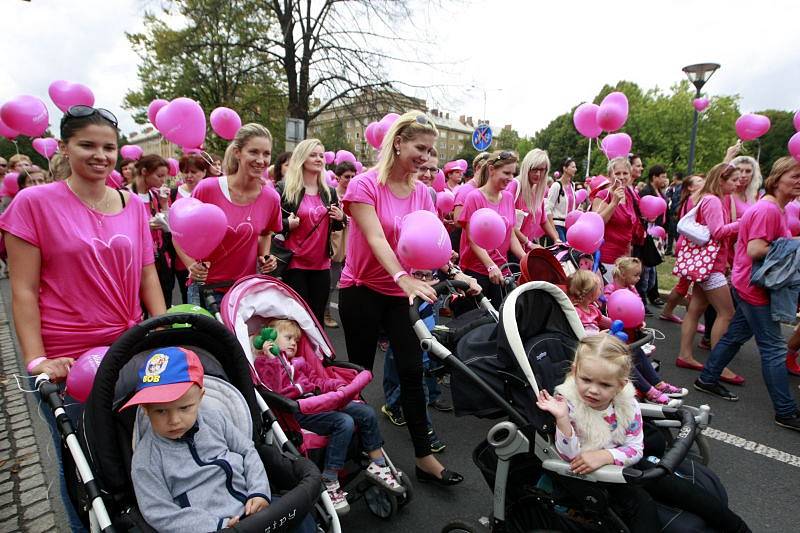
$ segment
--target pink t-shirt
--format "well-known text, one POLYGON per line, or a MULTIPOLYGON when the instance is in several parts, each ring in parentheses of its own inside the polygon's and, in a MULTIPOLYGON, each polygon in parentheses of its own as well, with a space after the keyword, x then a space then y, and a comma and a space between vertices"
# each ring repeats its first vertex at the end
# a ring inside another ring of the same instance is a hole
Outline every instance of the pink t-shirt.
POLYGON ((102 215, 86 207, 62 181, 42 186, 26 188, 18 194, 0 219, 0 229, 39 248, 41 256, 39 303, 42 337, 47 356, 51 358, 64 357, 76 358, 92 347, 110 345, 118 336, 141 320, 142 312, 139 295, 143 267, 154 263, 153 248, 148 222, 150 216, 139 198, 132 194, 121 212, 113 215, 102 215))
POLYGON ((328 252, 327 240, 329 223, 330 218, 328 212, 319 195, 310 195, 306 193, 303 197, 296 213, 300 220, 299 226, 290 232, 286 242, 287 247, 294 252, 288 268, 292 269, 315 270, 325 270, 330 268, 331 261, 328 252))
POLYGON ((617 290, 622 288, 626 288, 632 292, 638 295, 638 293, 635 286, 631 285, 627 286, 617 285, 613 280, 612 282, 605 285, 603 289, 603 295, 607 298, 617 290))
POLYGON ((604 316, 598 306, 594 303, 591 304, 586 308, 576 303, 575 302, 574 306, 578 316, 585 330, 588 335, 594 335, 600 333, 601 329, 607 329, 611 320, 604 316))
MULTIPOLYGON (((378 184, 376 171, 371 170, 352 179, 343 200, 345 213, 350 215, 350 203, 363 203, 374 207, 386 239, 392 249, 396 251, 402 220, 404 216, 415 211, 424 210, 437 213, 427 187, 422 182, 416 181, 412 192, 407 198, 398 198, 387 185, 378 184)), ((391 296, 404 296, 404 292, 396 283, 374 255, 364 234, 354 219, 351 219, 346 251, 346 260, 339 284, 340 288, 363 285, 377 292, 391 296)))
POLYGON ((733 249, 731 237, 735 236, 740 226, 740 221, 731 222, 730 199, 727 195, 724 201, 714 195, 709 194, 701 197, 696 219, 698 223, 706 225, 710 232, 712 240, 718 242, 720 249, 715 261, 711 268, 712 272, 726 273, 728 266, 733 258, 733 249))
POLYGON ((748 201, 742 200, 738 194, 732 196, 736 209, 736 219, 740 220, 749 208, 750 207, 755 204, 755 201, 748 201))
MULTIPOLYGON (((220 177, 203 179, 193 190, 193 197, 207 203, 216 205, 224 211, 228 222, 227 232, 221 244, 206 258, 194 258, 198 260, 205 260, 212 263, 206 283, 212 284, 227 281, 235 281, 247 275, 256 274, 256 268, 259 236, 281 231, 282 226, 280 204, 280 198, 274 188, 264 187, 256 201, 248 205, 234 204, 223 191, 220 177)), ((225 182, 227 192, 227 180, 225 182)))
POLYGON ((466 198, 470 193, 476 189, 474 181, 470 180, 459 187, 455 193, 455 199, 454 206, 463 206, 466 198))
MULTIPOLYGON (((637 201, 636 197, 627 190, 625 204, 618 204, 605 226, 604 242, 600 249, 602 263, 612 264, 620 257, 630 255, 635 228, 640 225, 631 202, 637 201)), ((607 203, 610 193, 610 188, 598 192, 596 196, 607 203)))
POLYGON ((461 269, 488 275, 487 269, 472 250, 469 239, 467 225, 472 214, 480 208, 489 208, 497 212, 503 220, 506 228, 505 237, 500 246, 492 250, 486 250, 496 265, 500 266, 506 263, 516 216, 514 205, 514 196, 502 190, 499 203, 493 204, 488 200, 480 189, 476 189, 467 196, 462 210, 459 215, 458 223, 465 229, 462 231, 460 243, 461 269))
POLYGON ((537 239, 545 235, 544 226, 547 219, 544 198, 538 209, 535 209, 536 213, 531 213, 521 194, 516 201, 515 208, 527 214, 523 219, 520 231, 529 239, 537 239))
POLYGON ((752 268, 752 260, 747 254, 747 246, 750 240, 762 239, 771 242, 782 237, 791 237, 785 213, 773 202, 762 199, 749 208, 742 219, 734 252, 733 268, 731 278, 732 283, 741 298, 752 305, 760 306, 769 305, 769 294, 765 289, 750 284, 750 280, 752 268))

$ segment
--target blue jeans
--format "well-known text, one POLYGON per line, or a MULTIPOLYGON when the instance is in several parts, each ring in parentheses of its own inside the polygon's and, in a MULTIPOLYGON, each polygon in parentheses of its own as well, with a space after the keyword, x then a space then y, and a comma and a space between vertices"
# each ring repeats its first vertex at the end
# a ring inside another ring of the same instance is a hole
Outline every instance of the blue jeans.
POLYGON ((647 305, 647 294, 655 287, 657 272, 655 267, 649 267, 643 266, 640 279, 636 286, 636 288, 644 304, 647 305))
MULTIPOLYGON (((205 303, 202 299, 200 294, 199 285, 193 283, 188 286, 187 291, 187 303, 205 308, 205 303)), ((224 293, 218 292, 214 292, 214 297, 218 307, 221 303, 223 296, 224 298, 224 293)))
POLYGON ((358 402, 351 402, 339 411, 332 411, 308 415, 298 413, 295 417, 299 424, 304 428, 317 434, 329 437, 325 461, 325 470, 338 471, 344 466, 347 456, 348 447, 352 439, 355 428, 357 425, 362 446, 368 452, 379 449, 384 443, 380 433, 375 412, 369 405, 358 402))
POLYGON ((560 240, 564 242, 568 241, 566 236, 567 230, 565 226, 560 226, 556 225, 555 228, 560 240))
POLYGON ((738 297, 738 292, 732 290, 737 309, 727 331, 714 348, 708 358, 700 377, 701 382, 710 384, 717 383, 723 370, 734 358, 744 343, 754 336, 761 356, 762 374, 777 416, 792 416, 797 410, 797 405, 790 391, 786 363, 787 345, 781 331, 781 324, 772 320, 769 305, 761 306, 752 305, 738 297))

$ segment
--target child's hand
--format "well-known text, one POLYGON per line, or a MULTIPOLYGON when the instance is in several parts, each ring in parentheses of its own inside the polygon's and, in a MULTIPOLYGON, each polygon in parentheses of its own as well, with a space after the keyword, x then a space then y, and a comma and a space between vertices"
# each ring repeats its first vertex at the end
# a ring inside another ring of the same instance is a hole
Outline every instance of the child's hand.
POLYGON ((549 412, 557 419, 563 419, 568 417, 568 407, 566 401, 560 397, 553 397, 547 390, 542 389, 537 399, 537 405, 541 410, 549 412))
POLYGON ((261 497, 254 497, 247 500, 244 513, 246 516, 250 516, 269 506, 269 502, 265 498, 261 497))
POLYGON ((605 465, 613 464, 614 460, 612 455, 606 450, 596 450, 582 453, 570 462, 570 468, 574 473, 583 475, 588 474, 605 465))
POLYGON ((275 342, 273 341, 265 341, 263 345, 262 351, 262 355, 263 355, 269 358, 273 358, 276 357, 272 354, 271 349, 275 346, 275 342))

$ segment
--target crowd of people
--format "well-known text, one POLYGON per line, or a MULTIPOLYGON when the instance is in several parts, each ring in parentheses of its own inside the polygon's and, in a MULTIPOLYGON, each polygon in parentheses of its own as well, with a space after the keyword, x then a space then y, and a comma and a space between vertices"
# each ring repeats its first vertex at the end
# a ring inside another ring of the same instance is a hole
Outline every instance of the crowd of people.
MULTIPOLYGON (((693 388, 734 402, 739 398, 721 383, 743 386, 746 380, 729 369, 743 343, 755 335, 765 380, 779 426, 800 431, 800 416, 786 373, 800 373, 797 357, 800 333, 786 341, 774 311, 775 293, 750 281, 762 262, 779 262, 794 251, 775 244, 792 236, 786 207, 800 196, 800 163, 789 157, 780 158, 763 181, 757 160, 741 155, 738 143, 706 173, 668 179, 665 167, 652 163, 643 182, 644 159, 638 155, 610 159, 606 174, 577 183, 577 161, 566 157, 553 172, 548 152, 537 148, 524 155, 507 150, 479 154, 467 167, 444 163, 445 188, 455 195, 452 210, 439 211, 433 186, 440 164, 436 151, 437 128, 423 112, 413 111, 400 116, 387 131, 375 166, 357 175, 356 166, 347 160, 334 166, 335 182, 327 177, 325 145, 310 138, 274 158, 271 132, 257 123, 242 126, 221 158, 194 151, 179 158, 179 180, 170 180, 168 160, 154 154, 119 162, 117 118, 104 109, 76 105, 61 118, 59 150, 47 171, 34 165, 22 154, 0 161, 0 173, 19 172, 19 190, 0 219, 11 282, 14 319, 27 372, 63 382, 76 359, 90 348, 109 344, 144 317, 162 315, 172 304, 176 284, 182 303, 205 305, 207 293, 219 302, 234 281, 253 274, 277 275, 303 299, 320 325, 343 329, 348 360, 372 371, 378 345, 386 348, 387 405, 381 410, 397 425, 407 425, 413 444, 417 480, 445 486, 460 484, 464 476, 442 464, 435 454, 445 446, 434 431, 426 408, 452 409, 439 399, 408 315, 409 300, 420 298, 428 303, 432 325, 440 314, 461 312, 438 301, 431 283, 452 278, 469 283, 472 295, 483 293, 499 308, 504 295, 507 263, 521 261, 531 249, 569 242, 569 213, 593 210, 606 227, 599 251, 599 274, 578 270, 567 288, 588 333, 599 333, 611 326, 598 304, 612 289, 630 289, 640 297, 650 318, 652 306, 664 306, 657 318, 682 324, 677 366, 702 371, 693 388), (207 257, 191 257, 172 238, 169 220, 170 204, 187 196, 220 207, 229 227, 219 247, 207 257), (421 210, 436 213, 451 236, 453 259, 436 270, 412 270, 399 259, 397 248, 403 216, 421 210), (657 273, 648 241, 653 225, 665 227, 667 239, 654 238, 659 253, 680 256, 688 247, 712 257, 707 274, 681 277, 665 302, 659 295, 657 273), (472 238, 471 216, 483 208, 499 213, 506 228, 501 244, 485 250, 472 238), (679 232, 678 221, 689 215, 710 232, 710 245, 696 246, 679 232), (642 216, 640 202, 648 194, 666 199, 667 213, 653 221, 642 216), (710 354, 704 365, 695 358, 695 334, 706 331, 710 354), (109 174, 118 167, 125 184, 118 188, 107 185, 109 174), (338 290, 338 322, 329 305, 333 292, 338 290), (674 312, 679 304, 688 307, 682 318, 674 312)), ((669 406, 689 391, 662 380, 640 349, 619 371, 631 376, 640 400, 669 406)), ((332 433, 349 419, 374 429, 374 415, 352 406, 333 418, 299 420, 311 428, 332 433)), ((396 489, 396 480, 387 478, 378 431, 372 430, 366 438, 376 477, 396 489)), ((336 479, 341 457, 335 453, 326 460, 325 485, 340 510, 347 505, 336 479)), ((541 397, 541 407, 556 415, 562 435, 573 435, 566 411, 551 398, 541 397)), ((285 350, 297 339, 296 325, 279 324, 285 350)), ((247 510, 256 511, 270 495, 257 493, 247 510)), ((68 400, 68 415, 77 418, 82 404, 68 400)), ((592 471, 600 463, 587 461, 577 466, 592 471)), ((76 514, 70 511, 71 527, 81 530, 76 514)), ((572 460, 577 454, 571 449, 563 452, 572 460)), ((60 439, 50 416, 54 440, 60 439)), ((785 304, 796 314, 796 301, 785 304)), ((739 517, 723 515, 735 525, 739 517)))

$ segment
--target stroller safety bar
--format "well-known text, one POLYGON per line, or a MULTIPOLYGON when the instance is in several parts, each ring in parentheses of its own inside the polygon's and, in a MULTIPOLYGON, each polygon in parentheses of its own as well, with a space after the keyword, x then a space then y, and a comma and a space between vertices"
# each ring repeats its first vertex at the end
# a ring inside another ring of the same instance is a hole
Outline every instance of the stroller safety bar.
POLYGON ((51 382, 48 374, 40 374, 35 381, 35 386, 43 400, 49 404, 53 411, 58 429, 73 459, 79 474, 80 479, 91 503, 91 511, 101 531, 105 533, 111 533, 115 531, 101 495, 100 490, 84 453, 80 445, 71 422, 64 408, 63 402, 59 392, 59 387, 51 382))

